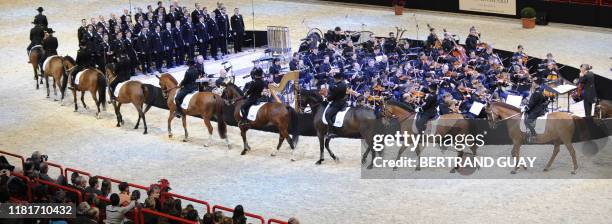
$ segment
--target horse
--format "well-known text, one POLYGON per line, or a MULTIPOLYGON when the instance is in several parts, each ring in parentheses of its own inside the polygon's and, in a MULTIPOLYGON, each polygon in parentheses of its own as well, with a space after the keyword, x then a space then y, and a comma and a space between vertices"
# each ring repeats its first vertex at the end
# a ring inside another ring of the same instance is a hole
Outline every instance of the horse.
MULTIPOLYGON (((39 85, 40 84, 43 84, 43 82, 42 78, 40 79, 40 83, 39 82, 39 71, 42 71, 42 59, 44 52, 42 45, 36 45, 31 48, 29 54, 29 61, 31 64, 33 68, 34 74, 34 80, 36 80, 36 89, 39 89, 39 85)), ((40 74, 40 76, 42 76, 42 74, 40 74)))
MULTIPOLYGON (((364 140, 368 147, 362 158, 362 164, 365 164, 368 152, 372 151, 374 134, 376 134, 374 130, 377 123, 380 124, 381 120, 376 118, 373 110, 363 107, 356 107, 350 109, 344 117, 343 126, 336 129, 336 134, 341 137, 360 137, 364 140)), ((313 121, 319 142, 320 150, 320 158, 315 164, 320 165, 324 160, 324 148, 327 150, 333 160, 338 162, 339 158, 333 153, 329 146, 331 139, 325 137, 329 127, 323 123, 322 119, 324 115, 324 109, 327 105, 327 102, 324 102, 320 94, 312 90, 303 90, 300 94, 300 101, 304 106, 309 105, 314 115, 313 121)), ((375 156, 373 153, 371 164, 367 167, 372 168, 375 156)))
MULTIPOLYGON (((134 129, 138 129, 141 118, 144 125, 144 130, 143 134, 147 134, 147 125, 145 115, 151 107, 154 101, 148 97, 150 92, 149 88, 153 88, 153 86, 144 84, 138 81, 133 80, 129 80, 124 82, 124 83, 119 90, 119 94, 116 96, 116 100, 112 102, 114 108, 117 121, 116 127, 120 127, 124 123, 122 115, 120 111, 121 105, 124 104, 132 103, 136 109, 138 113, 138 119, 134 128, 134 129), (146 107, 143 111, 143 106, 146 102, 146 107)), ((106 64, 107 83, 112 83, 113 80, 117 78, 115 71, 115 63, 106 64)), ((115 94, 111 92, 111 88, 107 88, 109 89, 109 95, 115 94)))
MULTIPOLYGON (((210 122, 214 114, 217 117, 218 132, 222 140, 223 138, 229 150, 232 148, 227 137, 227 126, 223 117, 223 100, 219 95, 208 92, 197 92, 191 99, 187 108, 183 108, 182 122, 185 134, 183 141, 188 142, 188 135, 186 119, 188 115, 201 116, 208 130, 209 136, 209 143, 205 144, 206 147, 212 144, 213 128, 210 122)), ((155 75, 159 80, 159 84, 162 90, 164 96, 167 100, 167 104, 169 109, 168 126, 168 133, 169 139, 173 137, 171 126, 177 107, 175 103, 175 97, 179 88, 177 80, 171 75, 167 73, 165 73, 160 76, 155 75)))
POLYGON ((599 100, 595 108, 595 117, 599 118, 600 119, 604 119, 612 117, 612 100, 599 99, 599 100))
MULTIPOLYGON (((63 56, 55 55, 47 58, 43 64, 44 71, 43 78, 45 79, 46 83, 47 94, 47 98, 50 98, 49 77, 51 76, 53 79, 53 83, 54 95, 57 96, 57 88, 61 89, 60 90, 61 96, 62 101, 64 98, 64 91, 62 91, 62 84, 61 80, 63 76, 65 79, 67 75, 63 60, 63 56)), ((58 101, 55 98, 54 101, 58 101)))
MULTIPOLYGON (((107 81, 104 74, 100 70, 93 68, 87 68, 79 72, 81 74, 79 78, 79 84, 71 88, 74 99, 74 111, 77 112, 78 110, 77 97, 76 91, 81 91, 81 101, 85 109, 88 109, 84 101, 84 95, 86 91, 90 92, 95 103, 97 108, 96 118, 100 119, 100 114, 101 112, 100 107, 101 105, 105 111, 106 109, 106 93, 107 81)), ((64 66, 66 67, 67 71, 71 71, 76 65, 76 64, 73 58, 69 56, 64 56, 64 66)))
MULTIPOLYGON (((575 150, 572 143, 573 135, 577 128, 583 127, 580 117, 574 116, 565 112, 552 112, 547 115, 545 130, 544 134, 537 134, 535 137, 535 143, 543 144, 544 143, 552 143, 555 147, 552 155, 544 169, 544 172, 548 171, 560 150, 560 145, 564 144, 569 152, 572 159, 573 167, 571 174, 575 174, 578 167, 575 150)), ((520 155, 520 148, 526 139, 525 135, 520 129, 519 122, 523 122, 520 115, 522 114, 520 109, 508 104, 500 102, 490 102, 485 108, 490 126, 494 128, 501 122, 505 122, 507 127, 508 134, 513 143, 512 154, 516 160, 520 155)), ((515 175, 519 169, 518 165, 510 172, 515 175)))
MULTIPOLYGON (((277 151, 279 151, 284 140, 286 139, 291 149, 291 161, 295 161, 294 153, 299 139, 299 128, 298 126, 299 120, 297 112, 291 107, 281 103, 271 102, 262 106, 257 113, 256 119, 254 121, 250 121, 248 125, 239 126, 243 143, 243 150, 240 155, 244 155, 251 150, 246 137, 249 127, 261 128, 270 125, 275 126, 279 132, 279 141, 275 151, 272 152, 271 156, 275 156, 277 151), (291 129, 291 136, 289 135, 291 129)), ((242 90, 231 82, 227 83, 222 93, 222 97, 227 105, 234 105, 234 118, 236 122, 241 120, 240 108, 244 103, 244 94, 242 90)))
MULTIPOLYGON (((400 130, 412 135, 415 134, 412 128, 416 119, 416 112, 406 104, 395 101, 385 101, 382 112, 383 116, 399 120, 400 126, 400 130)), ((439 116, 438 122, 435 133, 432 134, 443 136, 448 135, 465 135, 470 133, 470 125, 469 121, 464 119, 463 115, 456 113, 452 113, 439 116)), ((418 143, 411 143, 416 146, 415 151, 417 155, 417 161, 420 161, 421 154, 423 149, 423 145, 418 143)), ((405 144, 401 146, 397 155, 397 159, 398 161, 406 148, 405 144)), ((470 148, 474 157, 476 155, 478 146, 474 143, 470 148)), ((457 150, 457 156, 462 158, 467 154, 462 150, 457 150)), ((460 169, 459 167, 453 167, 450 172, 453 173, 460 169)), ((420 170, 420 163, 417 163, 416 171, 420 170)), ((393 170, 397 170, 396 166, 393 170)))

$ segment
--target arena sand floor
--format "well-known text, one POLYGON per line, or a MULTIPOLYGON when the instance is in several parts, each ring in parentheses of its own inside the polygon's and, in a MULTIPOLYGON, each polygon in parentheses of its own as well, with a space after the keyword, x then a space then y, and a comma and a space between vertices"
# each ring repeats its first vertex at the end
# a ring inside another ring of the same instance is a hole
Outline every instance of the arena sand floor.
MULTIPOLYGON (((169 179, 175 192, 229 206, 241 204, 249 211, 269 217, 287 218, 293 216, 299 217, 304 223, 472 223, 477 222, 514 223, 608 223, 612 218, 612 180, 360 180, 359 141, 344 139, 334 140, 332 146, 341 159, 340 163, 327 162, 320 166, 313 165, 318 157, 318 144, 315 138, 303 137, 298 148, 298 162, 290 162, 286 144, 276 158, 268 156, 278 140, 276 134, 250 130, 249 137, 254 151, 245 157, 238 154, 242 146, 237 128, 231 127, 228 133, 234 149, 228 151, 215 134, 216 144, 205 149, 202 145, 209 139, 199 119, 189 118, 191 142, 181 143, 182 129, 178 121, 174 122, 175 139, 168 139, 165 131, 167 111, 154 108, 147 114, 150 135, 131 129, 137 117, 131 105, 122 107, 126 125, 117 129, 111 107, 96 121, 93 110, 72 112, 71 99, 64 106, 45 98, 43 89, 35 91, 31 67, 27 62, 25 51, 28 41, 28 34, 36 7, 43 6, 60 45, 58 53, 75 56, 77 47, 76 32, 81 19, 101 14, 107 17, 112 12, 120 14, 121 9, 128 7, 128 1, 58 1, 0 1, 0 31, 0 70, 0 149, 20 154, 28 154, 35 150, 48 154, 51 161, 136 183, 147 184, 162 178, 169 179)), ((518 44, 523 44, 528 54, 539 58, 551 51, 560 63, 576 66, 582 63, 591 63, 596 73, 612 79, 609 69, 612 49, 612 30, 555 24, 530 30, 521 29, 519 20, 409 10, 403 17, 393 16, 390 8, 327 3, 257 0, 254 5, 256 15, 255 28, 263 31, 267 25, 281 25, 290 27, 294 50, 309 28, 317 27, 325 30, 338 26, 348 29, 360 29, 363 23, 366 29, 381 34, 393 31, 395 26, 408 28, 407 37, 416 38, 415 17, 420 27, 419 38, 425 38, 427 22, 465 37, 472 24, 481 31, 484 40, 493 43, 495 48, 513 51, 518 44)), ((248 29, 251 25, 251 0, 226 1, 227 8, 241 7, 248 29)), ((569 171, 567 153, 563 148, 557 159, 557 170, 569 171)), ((155 1, 132 1, 133 6, 143 7, 155 1)), ((211 9, 217 1, 198 1, 211 9)), ((552 145, 539 153, 548 156, 552 150, 552 145)), ((180 1, 192 8, 194 1, 180 1)), ((523 152, 534 151, 531 147, 525 147, 523 152)), ((538 167, 527 172, 542 172, 538 167)), ((87 96, 88 105, 93 105, 91 98, 87 96)))

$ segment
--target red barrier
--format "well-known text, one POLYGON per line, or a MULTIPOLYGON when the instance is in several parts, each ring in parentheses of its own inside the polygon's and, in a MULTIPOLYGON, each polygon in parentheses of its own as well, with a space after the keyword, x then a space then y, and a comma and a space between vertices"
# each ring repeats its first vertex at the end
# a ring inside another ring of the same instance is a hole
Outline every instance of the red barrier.
MULTIPOLYGON (((145 193, 147 193, 149 189, 149 187, 144 187, 146 186, 131 183, 127 182, 128 184, 128 186, 143 190, 145 190, 144 194, 145 193)), ((98 175, 94 176, 97 177, 99 179, 105 179, 110 181, 114 183, 121 184, 119 183, 126 182, 120 180, 108 177, 98 175)))
POLYGON ((206 206, 206 210, 204 214, 212 212, 211 211, 211 207, 209 203, 205 201, 189 197, 172 193, 166 192, 165 192, 161 194, 163 195, 181 199, 195 203, 201 204, 205 206, 206 206))
POLYGON ((2 154, 12 157, 14 157, 20 160, 21 162, 21 169, 23 173, 23 169, 25 161, 24 157, 23 157, 19 155, 4 151, 0 151, 0 154, 2 154))
POLYGON ((64 176, 68 181, 70 178, 71 177, 67 174, 70 172, 77 173, 81 175, 88 176, 86 177, 91 177, 91 174, 87 172, 79 170, 77 170, 73 168, 65 168, 64 172, 64 176))
POLYGON ((279 224, 288 224, 288 222, 279 220, 277 219, 269 219, 268 222, 268 224, 276 223, 279 224))
POLYGON ((144 223, 144 215, 145 213, 149 214, 163 218, 166 218, 170 220, 177 221, 184 224, 199 224, 195 221, 192 221, 178 217, 173 216, 148 209, 144 209, 140 210, 140 216, 139 223, 143 224, 144 223))
POLYGON ((10 197, 10 200, 17 202, 31 202, 33 201, 32 192, 32 183, 29 178, 21 174, 12 172, 11 175, 21 179, 26 185, 27 192, 26 193, 26 200, 24 200, 20 198, 14 197, 10 197))
POLYGON ((62 166, 58 164, 46 161, 48 162, 45 162, 49 165, 47 166, 54 167, 55 167, 59 169, 60 170, 60 174, 64 174, 64 170, 62 166))
POLYGON ((39 179, 37 179, 34 181, 44 185, 49 185, 47 186, 58 188, 63 190, 69 192, 75 193, 77 196, 77 200, 76 204, 78 205, 79 204, 84 200, 80 191, 69 187, 59 185, 55 183, 46 181, 39 179))
MULTIPOLYGON (((258 220, 262 223, 260 224, 265 224, 265 221, 263 217, 259 215, 254 214, 246 212, 245 211, 245 216, 248 217, 250 217, 258 220)), ((216 206, 213 206, 213 214, 217 209, 233 213, 234 211, 234 209, 229 208, 218 205, 214 205, 216 206)))

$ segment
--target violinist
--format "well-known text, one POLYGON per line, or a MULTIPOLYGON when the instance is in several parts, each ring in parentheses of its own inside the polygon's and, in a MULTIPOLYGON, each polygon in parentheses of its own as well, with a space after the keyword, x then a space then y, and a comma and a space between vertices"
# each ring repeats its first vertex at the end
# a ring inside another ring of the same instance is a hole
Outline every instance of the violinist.
POLYGON ((430 33, 427 39, 426 44, 426 45, 428 49, 432 49, 436 48, 436 45, 439 45, 439 41, 438 37, 435 31, 435 29, 430 27, 430 33), (435 43, 437 43, 438 41, 438 44, 435 43))
POLYGON ((328 77, 327 77, 330 73, 332 69, 332 67, 329 56, 325 55, 327 56, 324 56, 323 61, 318 68, 316 78, 319 84, 325 83, 328 77))
POLYGON ((527 54, 524 51, 524 49, 522 45, 518 45, 517 48, 517 52, 514 53, 512 58, 513 60, 513 62, 517 62, 517 64, 521 64, 521 65, 525 66, 529 58, 527 54))
POLYGON ((394 32, 390 32, 389 35, 389 37, 384 39, 384 45, 383 43, 384 53, 387 54, 388 54, 395 50, 395 49, 397 45, 397 40, 395 36, 394 32))
POLYGON ((468 36, 465 41, 465 45, 467 52, 474 52, 476 51, 479 40, 479 34, 474 26, 472 26, 469 31, 470 32, 468 36))
POLYGON ((540 73, 539 78, 545 78, 549 80, 550 81, 556 81, 559 77, 559 72, 554 62, 549 62, 546 64, 546 68, 540 73))
POLYGON ((409 53, 410 55, 410 43, 408 41, 404 41, 399 44, 399 45, 396 49, 396 51, 400 58, 405 58, 409 53))

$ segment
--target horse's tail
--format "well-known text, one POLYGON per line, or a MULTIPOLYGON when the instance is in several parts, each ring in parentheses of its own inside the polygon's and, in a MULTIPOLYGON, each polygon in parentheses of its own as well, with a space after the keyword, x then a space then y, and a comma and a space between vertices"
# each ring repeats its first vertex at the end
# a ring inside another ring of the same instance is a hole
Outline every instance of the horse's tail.
POLYGON ((103 74, 101 73, 99 73, 97 77, 97 87, 99 102, 103 107, 105 110, 106 108, 106 92, 107 83, 105 78, 103 74))
POLYGON ((224 103, 220 96, 215 95, 216 113, 218 127, 218 131, 221 138, 223 139, 227 138, 227 125, 225 121, 224 120, 223 107, 224 103))
MULTIPOLYGON (((68 84, 68 80, 66 79, 70 78, 68 76, 68 72, 66 68, 64 67, 65 68, 61 70, 63 71, 61 81, 59 81, 60 85, 60 90, 62 94, 64 94, 68 84)), ((63 63, 63 58, 62 60, 62 65, 63 63)))
POLYGON ((580 131, 574 131, 573 142, 578 142, 587 141, 607 137, 609 134, 605 124, 603 125, 598 125, 592 117, 591 118, 581 117, 573 115, 572 117, 575 125, 575 129, 580 131))
POLYGON ((145 84, 141 84, 140 86, 143 92, 143 102, 147 103, 148 105, 147 101, 149 94, 149 90, 145 84))
POLYGON ((299 123, 299 119, 298 114, 295 110, 295 109, 290 106, 286 106, 290 114, 290 121, 289 126, 290 134, 292 135, 292 139, 295 146, 297 146, 297 145, 299 138, 300 130, 299 123))

